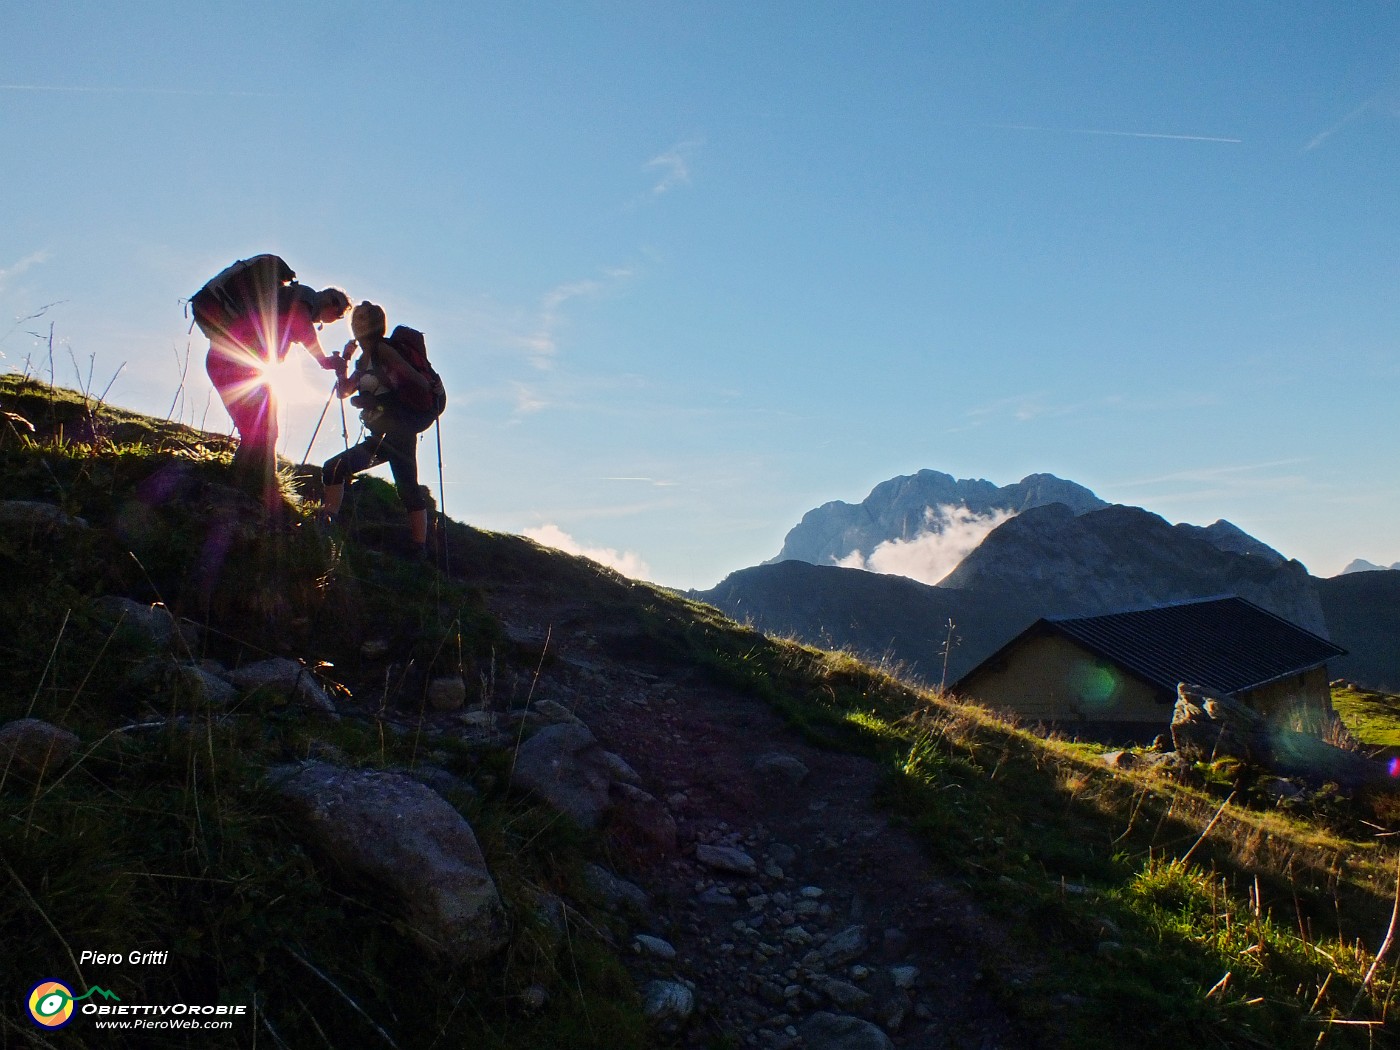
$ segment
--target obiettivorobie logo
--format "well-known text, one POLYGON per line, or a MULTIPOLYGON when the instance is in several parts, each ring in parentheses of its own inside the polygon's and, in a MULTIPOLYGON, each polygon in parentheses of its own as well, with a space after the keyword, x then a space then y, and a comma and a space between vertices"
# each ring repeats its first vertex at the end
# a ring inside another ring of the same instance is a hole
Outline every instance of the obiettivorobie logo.
POLYGON ((58 981, 46 980, 36 985, 29 994, 27 1002, 29 1013, 35 1024, 48 1028, 57 1028, 65 1025, 71 1020, 74 1013, 74 1004, 97 994, 108 1000, 121 1001, 115 993, 97 986, 90 987, 82 996, 74 996, 67 986, 58 981))

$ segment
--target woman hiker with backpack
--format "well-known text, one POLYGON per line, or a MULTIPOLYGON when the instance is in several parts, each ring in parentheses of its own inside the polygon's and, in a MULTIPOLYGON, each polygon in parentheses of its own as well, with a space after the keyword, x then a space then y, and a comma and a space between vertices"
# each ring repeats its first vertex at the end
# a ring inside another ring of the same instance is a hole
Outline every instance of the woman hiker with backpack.
POLYGON ((411 554, 426 559, 427 521, 426 499, 419 485, 416 455, 418 435, 432 426, 445 403, 440 380, 427 363, 421 334, 401 326, 386 338, 387 318, 382 308, 367 301, 355 307, 350 319, 354 339, 344 347, 336 393, 342 399, 352 394, 369 437, 326 462, 323 467, 324 498, 323 513, 328 521, 334 521, 340 510, 350 476, 388 461, 397 491, 408 516, 411 554), (346 376, 344 369, 357 343, 362 351, 353 372, 346 376))
POLYGON ((350 309, 349 297, 338 287, 318 291, 292 283, 280 285, 265 295, 258 295, 225 324, 210 329, 210 347, 205 367, 239 433, 239 445, 234 458, 234 466, 252 472, 261 496, 270 506, 276 502, 275 466, 278 435, 277 404, 265 376, 266 368, 285 359, 292 342, 303 345, 324 369, 337 369, 338 356, 324 354, 315 325, 334 322, 350 309))

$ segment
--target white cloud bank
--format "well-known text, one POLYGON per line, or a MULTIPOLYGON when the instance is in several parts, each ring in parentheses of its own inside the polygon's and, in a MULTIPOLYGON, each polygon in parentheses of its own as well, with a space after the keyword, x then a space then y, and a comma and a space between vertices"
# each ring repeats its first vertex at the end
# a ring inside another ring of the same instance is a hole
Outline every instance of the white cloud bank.
POLYGON ((881 542, 867 557, 859 550, 834 561, 838 566, 907 577, 933 586, 946 576, 995 528, 1015 515, 1010 511, 996 511, 981 516, 962 506, 948 505, 925 509, 925 529, 910 540, 897 539, 881 542))
POLYGON ((651 570, 638 554, 632 551, 619 552, 612 548, 585 547, 552 522, 543 526, 522 530, 526 537, 540 544, 571 554, 588 558, 633 579, 646 580, 651 579, 651 570))

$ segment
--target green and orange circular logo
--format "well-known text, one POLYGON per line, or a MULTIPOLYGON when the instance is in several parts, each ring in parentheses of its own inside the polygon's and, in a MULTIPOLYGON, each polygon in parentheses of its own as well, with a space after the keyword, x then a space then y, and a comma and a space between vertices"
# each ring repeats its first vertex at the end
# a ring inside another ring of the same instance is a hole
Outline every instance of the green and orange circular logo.
POLYGON ((74 1012, 74 998, 70 989, 60 982, 47 980, 36 985, 29 994, 27 1002, 30 1015, 36 1024, 49 1028, 61 1027, 70 1021, 74 1012))

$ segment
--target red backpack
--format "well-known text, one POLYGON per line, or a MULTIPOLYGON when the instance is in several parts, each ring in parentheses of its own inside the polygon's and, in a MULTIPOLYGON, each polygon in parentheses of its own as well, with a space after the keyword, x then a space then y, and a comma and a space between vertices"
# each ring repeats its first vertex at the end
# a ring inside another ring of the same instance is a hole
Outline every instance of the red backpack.
POLYGON ((429 380, 430 390, 424 390, 412 384, 401 384, 395 392, 395 397, 403 407, 416 412, 430 413, 435 417, 440 416, 446 405, 446 394, 441 378, 428 362, 424 333, 399 324, 386 339, 410 367, 429 380))

